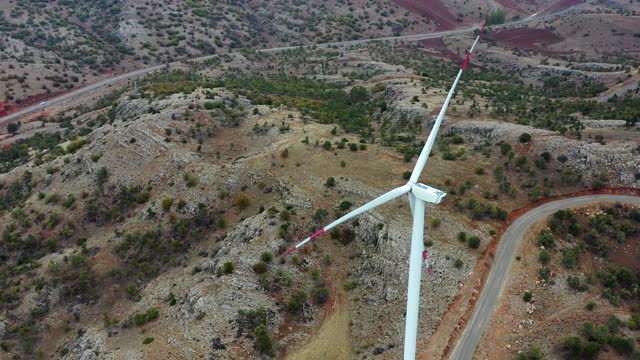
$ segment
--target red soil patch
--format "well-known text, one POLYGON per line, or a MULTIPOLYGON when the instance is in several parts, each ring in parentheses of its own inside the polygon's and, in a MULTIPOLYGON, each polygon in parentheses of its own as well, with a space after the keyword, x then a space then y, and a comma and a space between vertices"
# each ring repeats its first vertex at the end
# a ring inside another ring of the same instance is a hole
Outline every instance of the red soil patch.
POLYGON ((7 101, 0 101, 0 117, 3 117, 15 111, 15 105, 7 101))
POLYGON ((504 30, 492 33, 488 36, 499 43, 505 44, 513 48, 535 50, 541 50, 551 45, 562 41, 563 38, 548 30, 544 29, 536 29, 519 28, 513 29, 504 30))
POLYGON ((448 9, 441 0, 432 0, 428 1, 422 0, 395 0, 396 3, 410 11, 415 12, 433 19, 436 23, 436 29, 441 30, 446 30, 455 28, 457 24, 456 18, 450 13, 448 9))
POLYGON ((419 41, 418 44, 424 48, 429 50, 436 55, 452 60, 457 63, 462 63, 463 58, 456 53, 448 49, 442 38, 436 38, 432 39, 427 39, 419 41))
POLYGON ((584 0, 561 0, 556 3, 552 5, 548 8, 544 10, 543 14, 549 14, 563 10, 576 5, 579 4, 584 3, 584 0))
POLYGON ((42 102, 46 100, 63 94, 72 91, 76 90, 76 88, 70 90, 53 93, 46 93, 34 95, 30 96, 23 100, 18 104, 13 103, 8 101, 0 102, 0 117, 3 117, 22 109, 42 102))

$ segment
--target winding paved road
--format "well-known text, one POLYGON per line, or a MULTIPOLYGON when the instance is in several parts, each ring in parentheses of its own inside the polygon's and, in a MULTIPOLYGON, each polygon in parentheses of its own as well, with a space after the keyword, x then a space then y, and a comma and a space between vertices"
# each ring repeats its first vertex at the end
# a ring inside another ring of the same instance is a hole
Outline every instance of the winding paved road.
POLYGON ((499 301, 504 285, 509 273, 518 248, 524 236, 532 226, 557 211, 562 209, 581 206, 593 203, 614 202, 640 204, 640 197, 624 195, 588 195, 558 200, 544 204, 529 211, 521 216, 509 226, 501 238, 496 256, 491 270, 475 308, 474 312, 450 358, 460 360, 472 360, 483 333, 494 313, 499 301))
MULTIPOLYGON (((50 106, 63 105, 65 101, 77 98, 81 96, 89 95, 94 91, 100 88, 107 87, 123 81, 135 79, 156 71, 163 69, 166 65, 157 65, 150 67, 137 70, 100 81, 54 98, 48 99, 44 104, 36 104, 6 116, 0 119, 0 127, 8 123, 8 122, 17 120, 21 117, 38 111, 42 111, 50 106)), ((269 53, 273 53, 304 48, 312 48, 319 49, 344 46, 352 46, 361 45, 374 42, 395 41, 411 42, 473 32, 479 26, 474 27, 445 31, 422 34, 396 36, 336 42, 317 44, 279 47, 257 50, 258 52, 269 53)), ((585 4, 583 3, 551 14, 543 15, 535 14, 525 19, 494 26, 492 27, 496 29, 523 25, 538 20, 560 15, 585 4)), ((218 55, 208 55, 201 57, 182 61, 178 61, 168 64, 173 66, 183 64, 187 61, 203 61, 218 55)))

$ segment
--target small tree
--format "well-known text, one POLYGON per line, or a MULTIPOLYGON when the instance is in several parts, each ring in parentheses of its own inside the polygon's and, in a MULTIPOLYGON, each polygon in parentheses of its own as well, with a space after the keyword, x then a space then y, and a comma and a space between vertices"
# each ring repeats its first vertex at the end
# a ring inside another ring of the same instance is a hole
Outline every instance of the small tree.
POLYGON ((328 177, 326 181, 325 186, 330 187, 334 187, 336 182, 335 183, 335 178, 331 177, 328 177))
POLYGON ((298 314, 302 312, 303 308, 308 296, 304 290, 300 289, 289 297, 287 306, 289 311, 293 314, 298 314))
POLYGON ((273 352, 272 341, 269 335, 267 328, 264 324, 261 324, 256 327, 254 331, 255 335, 255 347, 257 351, 261 353, 266 355, 273 356, 273 352))
POLYGON ((538 260, 542 265, 546 265, 550 262, 551 258, 551 255, 545 250, 541 250, 539 254, 538 260))
POLYGON ((107 168, 103 166, 103 167, 100 168, 97 173, 97 181, 99 185, 103 185, 107 181, 109 176, 109 172, 107 168))
POLYGON ((165 211, 168 211, 171 207, 173 203, 173 199, 171 198, 164 198, 162 202, 162 206, 165 211))
POLYGON ((7 127, 7 131, 12 134, 15 134, 18 130, 20 128, 20 124, 18 123, 13 122, 9 123, 7 127))
POLYGON ((543 359, 544 356, 542 352, 539 348, 534 347, 525 352, 518 354, 517 360, 539 360, 543 359))
POLYGON ((527 143, 531 140, 532 136, 528 133, 522 133, 519 137, 520 144, 521 143, 527 143))
POLYGON ((479 237, 477 236, 472 236, 467 239, 468 246, 473 249, 475 249, 479 248, 481 241, 479 237))
POLYGON ((273 253, 269 251, 268 251, 261 253, 261 261, 265 262, 266 263, 270 263, 273 259, 273 253))
POLYGON ((317 221, 322 221, 328 214, 327 210, 323 208, 319 208, 315 213, 314 212, 313 219, 317 221))
POLYGON ((523 300, 526 302, 530 302, 532 300, 533 296, 529 291, 525 291, 523 295, 523 300))
POLYGON ((325 304, 329 297, 329 290, 325 287, 320 287, 315 289, 314 288, 312 295, 313 295, 313 299, 316 304, 325 304))
POLYGON ((369 96, 368 92, 364 87, 360 86, 355 86, 351 89, 350 94, 350 98, 351 102, 355 104, 367 101, 369 96))

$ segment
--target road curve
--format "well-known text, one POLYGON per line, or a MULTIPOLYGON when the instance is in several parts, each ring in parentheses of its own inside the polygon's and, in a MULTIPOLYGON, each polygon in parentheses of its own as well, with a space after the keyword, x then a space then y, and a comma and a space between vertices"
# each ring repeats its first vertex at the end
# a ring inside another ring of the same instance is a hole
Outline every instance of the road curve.
POLYGON ((512 223, 506 230, 500 240, 498 249, 491 270, 475 308, 473 314, 452 354, 450 359, 461 360, 472 360, 483 333, 494 313, 520 243, 531 227, 548 216, 561 209, 576 207, 594 203, 613 202, 640 204, 640 197, 625 195, 587 195, 577 197, 558 200, 543 204, 525 213, 512 223))
MULTIPOLYGON (((65 101, 80 96, 89 94, 95 90, 103 87, 112 85, 122 81, 138 78, 153 72, 163 69, 166 65, 156 65, 109 78, 56 97, 47 100, 45 105, 37 104, 0 118, 0 126, 3 126, 9 122, 16 120, 23 116, 42 110, 46 107, 62 104, 65 101)), ((453 35, 458 35, 471 32, 478 29, 478 25, 473 27, 453 30, 421 34, 397 36, 375 38, 336 42, 317 44, 279 47, 255 50, 258 52, 269 53, 273 53, 297 49, 314 48, 319 49, 335 47, 363 45, 369 43, 387 41, 417 41, 453 35)), ((568 11, 584 5, 584 3, 553 13, 545 15, 535 14, 525 19, 493 26, 494 29, 504 28, 522 25, 538 20, 559 15, 568 11)), ((174 62, 169 65, 175 65, 191 61, 203 61, 214 57, 218 55, 207 55, 201 57, 174 62)))

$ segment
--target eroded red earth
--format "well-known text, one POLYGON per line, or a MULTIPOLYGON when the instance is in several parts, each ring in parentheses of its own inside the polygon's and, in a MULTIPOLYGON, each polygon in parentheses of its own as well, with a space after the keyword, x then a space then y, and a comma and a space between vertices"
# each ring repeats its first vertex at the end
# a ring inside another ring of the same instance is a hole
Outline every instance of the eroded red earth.
POLYGON ((4 101, 0 102, 0 117, 6 116, 21 109, 37 104, 46 100, 64 93, 63 91, 59 93, 46 93, 30 96, 26 99, 23 100, 18 104, 8 101, 4 101))
POLYGON ((563 41, 563 38, 548 30, 542 29, 517 28, 498 31, 490 34, 489 37, 499 43, 503 43, 509 47, 521 49, 537 50, 541 50, 556 43, 563 41))
POLYGON ((431 39, 427 39, 419 41, 419 45, 431 53, 433 53, 441 57, 450 59, 455 63, 461 63, 464 59, 459 55, 448 48, 442 38, 435 38, 431 39))

